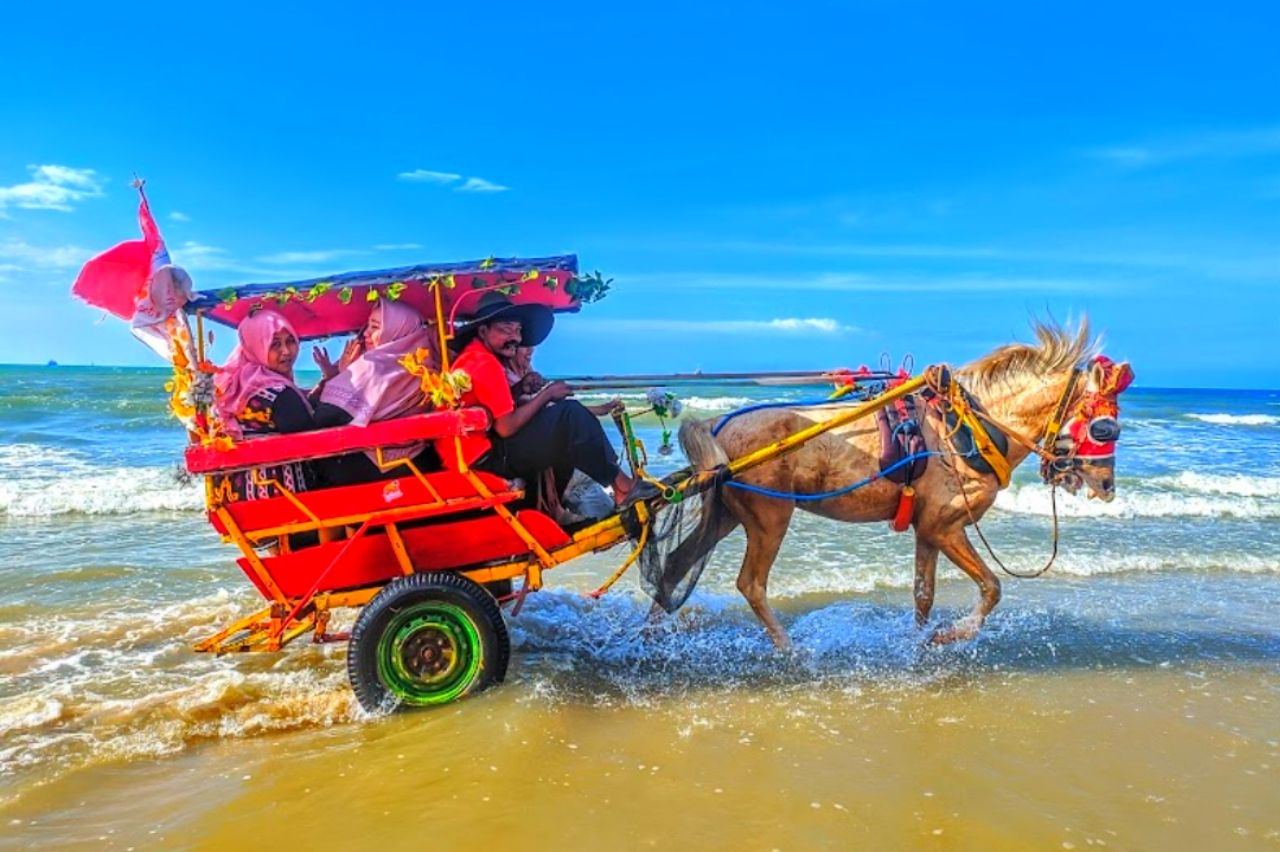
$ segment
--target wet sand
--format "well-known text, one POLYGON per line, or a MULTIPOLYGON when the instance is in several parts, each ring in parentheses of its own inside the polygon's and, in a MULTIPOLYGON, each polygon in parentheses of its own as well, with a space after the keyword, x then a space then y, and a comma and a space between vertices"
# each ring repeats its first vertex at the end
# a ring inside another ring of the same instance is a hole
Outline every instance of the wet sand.
POLYGON ((92 766, 35 789, 3 812, 5 846, 219 849, 293 837, 361 848, 488 847, 769 849, 862 848, 1247 849, 1280 847, 1280 678, 1272 665, 1154 664, 1071 671, 994 670, 935 682, 790 684, 695 689, 677 696, 622 700, 613 690, 586 682, 529 677, 449 709, 246 740, 214 741, 173 758, 92 766))

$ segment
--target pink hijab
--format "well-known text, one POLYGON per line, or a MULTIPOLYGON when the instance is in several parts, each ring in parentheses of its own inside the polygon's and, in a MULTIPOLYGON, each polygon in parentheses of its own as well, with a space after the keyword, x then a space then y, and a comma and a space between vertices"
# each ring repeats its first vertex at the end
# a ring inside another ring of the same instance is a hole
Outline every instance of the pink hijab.
POLYGON ((238 328, 239 342, 226 363, 215 377, 215 407, 224 427, 234 435, 240 432, 237 420, 251 397, 262 390, 284 386, 297 390, 306 403, 306 393, 294 383, 292 373, 287 375, 276 372, 267 367, 267 357, 273 337, 279 330, 284 329, 297 336, 289 322, 281 314, 267 310, 262 310, 242 321, 238 328))
POLYGON ((419 381, 398 362, 421 347, 434 351, 434 337, 425 325, 422 317, 413 307, 397 302, 382 300, 373 309, 382 322, 380 345, 368 349, 342 372, 325 384, 321 397, 322 402, 337 406, 352 415, 352 425, 364 425, 413 413, 420 409, 424 398, 419 381))

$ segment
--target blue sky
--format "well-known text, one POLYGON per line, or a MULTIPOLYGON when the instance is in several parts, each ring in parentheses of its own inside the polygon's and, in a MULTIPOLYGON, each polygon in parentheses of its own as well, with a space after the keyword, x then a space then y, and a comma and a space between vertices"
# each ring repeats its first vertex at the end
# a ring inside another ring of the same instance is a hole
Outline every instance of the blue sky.
POLYGON ((547 372, 816 368, 877 363, 881 355, 958 363, 1028 333, 1031 316, 1090 317, 1114 356, 1132 359, 1141 385, 1280 387, 1280 54, 1273 43, 1280 21, 1275 4, 868 4, 464 4, 367 9, 312 3, 305 14, 271 9, 271 4, 60 5, 50 12, 25 3, 8 10, 0 66, 0 362, 154 363, 120 323, 68 299, 69 284, 87 256, 137 234, 131 176, 141 174, 174 260, 189 269, 201 289, 422 262, 571 252, 616 280, 613 294, 576 316, 561 318, 538 363, 547 372))

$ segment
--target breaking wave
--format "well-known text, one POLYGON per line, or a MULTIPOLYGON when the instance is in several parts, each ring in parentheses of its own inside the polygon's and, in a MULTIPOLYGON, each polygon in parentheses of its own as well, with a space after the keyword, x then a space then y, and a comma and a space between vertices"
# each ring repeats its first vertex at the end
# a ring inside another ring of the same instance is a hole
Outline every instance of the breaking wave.
POLYGON ((1214 425, 1270 426, 1275 425, 1280 425, 1280 416, 1263 414, 1244 414, 1212 413, 1205 414, 1195 413, 1187 413, 1185 417, 1214 425))
POLYGON ((91 473, 21 480, 6 478, 0 482, 0 517, 47 517, 72 514, 95 515, 122 515, 153 512, 198 512, 203 510, 203 490, 199 482, 182 482, 172 468, 103 468, 91 473))
MULTIPOLYGON (((1154 478, 1137 483, 1121 482, 1114 500, 1110 503, 1087 499, 1082 493, 1074 496, 1059 492, 1057 504, 1059 514, 1064 517, 1155 518, 1173 517, 1263 519, 1280 518, 1280 478, 1205 474, 1183 472, 1176 475, 1154 478)), ((999 494, 994 506, 999 510, 1015 514, 1045 516, 1053 514, 1050 491, 1038 483, 1014 484, 999 494)))

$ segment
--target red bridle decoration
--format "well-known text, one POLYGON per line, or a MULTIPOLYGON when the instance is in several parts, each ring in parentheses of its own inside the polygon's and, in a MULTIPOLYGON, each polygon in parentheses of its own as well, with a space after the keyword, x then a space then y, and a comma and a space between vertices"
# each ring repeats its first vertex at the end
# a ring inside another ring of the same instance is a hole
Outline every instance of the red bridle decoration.
POLYGON ((1133 382, 1134 374, 1128 363, 1117 364, 1106 356, 1100 355, 1094 358, 1090 366, 1089 386, 1075 406, 1063 429, 1073 444, 1072 456, 1089 459, 1100 459, 1115 456, 1115 438, 1119 433, 1119 415, 1118 396, 1133 382))

